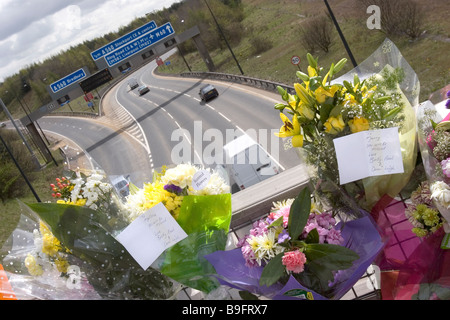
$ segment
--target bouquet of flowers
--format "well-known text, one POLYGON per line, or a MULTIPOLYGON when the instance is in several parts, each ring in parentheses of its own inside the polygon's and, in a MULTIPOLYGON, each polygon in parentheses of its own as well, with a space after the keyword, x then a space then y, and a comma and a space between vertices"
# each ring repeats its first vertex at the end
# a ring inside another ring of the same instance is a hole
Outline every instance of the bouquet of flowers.
POLYGON ((390 40, 386 40, 384 44, 369 58, 349 73, 335 80, 332 79, 345 65, 346 59, 341 60, 326 71, 312 55, 306 54, 309 64, 307 74, 298 70, 297 75, 301 83, 294 83, 295 95, 278 86, 283 102, 275 105, 280 114, 283 124, 276 135, 282 138, 289 138, 290 146, 297 148, 305 163, 311 167, 312 177, 317 189, 321 191, 321 197, 327 196, 332 208, 345 208, 352 204, 342 202, 346 197, 340 194, 349 194, 357 203, 355 210, 358 206, 369 210, 386 193, 394 197, 406 184, 415 166, 416 152, 415 135, 416 131, 414 110, 410 105, 416 105, 418 93, 418 84, 417 77, 390 40), (350 183, 340 185, 339 174, 336 152, 333 140, 340 137, 363 131, 389 128, 398 127, 404 172, 403 174, 396 174, 372 176, 350 183))
POLYGON ((309 189, 304 189, 296 199, 291 199, 275 204, 268 216, 254 223, 250 233, 239 241, 235 250, 212 253, 206 257, 216 269, 220 282, 234 288, 275 299, 331 299, 338 299, 344 295, 362 275, 383 246, 378 233, 368 216, 341 224, 328 212, 324 212, 311 196, 309 189))
POLYGON ((18 226, 15 233, 27 233, 35 238, 27 246, 17 246, 11 237, 10 245, 4 248, 5 253, 2 257, 5 267, 13 273, 25 274, 34 281, 34 285, 29 281, 24 291, 43 288, 36 284, 36 278, 50 288, 45 294, 38 292, 33 297, 51 299, 82 298, 131 299, 169 299, 176 293, 180 283, 207 292, 219 288, 212 266, 202 257, 206 254, 224 249, 231 218, 231 200, 230 187, 219 173, 187 164, 182 164, 155 174, 153 183, 145 183, 142 189, 130 183, 130 193, 123 203, 115 194, 112 185, 104 181, 105 176, 96 172, 90 175, 70 172, 50 186, 57 203, 28 204, 26 215, 23 219, 24 223, 18 226), (162 203, 188 236, 168 249, 145 271, 118 239, 121 232, 146 211, 162 203), (75 291, 67 290, 73 288, 74 269, 78 280, 75 291), (80 289, 79 283, 84 283, 86 292, 80 289))
POLYGON ((449 155, 450 137, 446 127, 449 111, 443 101, 435 105, 430 100, 418 105, 416 112, 417 117, 418 139, 425 178, 412 193, 407 203, 397 202, 391 199, 389 204, 384 208, 376 208, 376 219, 382 230, 382 237, 386 243, 385 249, 377 262, 386 278, 382 287, 383 296, 393 299, 448 299, 450 295, 449 275, 446 266, 450 258, 448 242, 448 208, 446 204, 449 180, 446 174, 446 160, 449 155), (395 278, 386 276, 395 273, 395 278))
POLYGON ((163 168, 160 173, 156 173, 152 183, 145 183, 142 189, 132 186, 125 205, 125 219, 131 222, 147 210, 162 202, 188 236, 164 252, 152 266, 166 275, 180 283, 207 293, 217 289, 220 285, 214 276, 215 272, 204 256, 217 250, 225 250, 231 219, 231 200, 230 187, 225 178, 216 171, 202 168, 189 164, 180 164, 172 168, 163 168))
POLYGON ((72 172, 66 172, 62 178, 57 178, 56 184, 50 185, 54 196, 58 199, 56 203, 39 203, 23 205, 23 212, 19 224, 2 249, 0 257, 6 271, 11 274, 10 281, 19 298, 60 299, 169 299, 175 292, 176 286, 173 281, 153 268, 143 270, 119 242, 114 237, 115 232, 126 225, 120 214, 120 204, 110 184, 104 181, 104 175, 97 171, 89 175, 72 172))
POLYGON ((434 206, 443 218, 443 224, 445 232, 450 234, 450 225, 448 221, 450 221, 450 158, 450 114, 443 101, 435 106, 429 100, 419 106, 417 110, 418 132, 418 138, 421 155, 430 190, 430 200, 429 206, 434 206))

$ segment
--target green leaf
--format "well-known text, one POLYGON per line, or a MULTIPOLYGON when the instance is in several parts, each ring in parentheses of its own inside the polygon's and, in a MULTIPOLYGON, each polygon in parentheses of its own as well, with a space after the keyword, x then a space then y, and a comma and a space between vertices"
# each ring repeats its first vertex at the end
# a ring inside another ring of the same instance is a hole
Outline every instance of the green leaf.
POLYGON ((289 100, 289 95, 287 91, 288 90, 286 90, 280 86, 277 86, 277 89, 283 100, 288 102, 289 100))
POLYGON ((348 91, 349 93, 354 94, 354 89, 352 85, 348 81, 344 80, 343 83, 345 87, 348 91))
POLYGON ((264 268, 261 275, 259 284, 262 286, 263 285, 270 286, 277 282, 280 278, 285 272, 285 268, 282 264, 282 258, 284 254, 284 252, 282 252, 269 261, 269 262, 264 268))
POLYGON ((296 76, 300 79, 305 82, 309 81, 309 79, 310 79, 308 75, 300 71, 297 71, 296 74, 296 76))
POLYGON ((391 97, 389 96, 383 96, 385 97, 380 97, 374 100, 375 103, 379 105, 382 104, 391 99, 391 97))
POLYGON ((430 121, 432 125, 433 130, 435 130, 438 124, 439 123, 437 123, 431 119, 430 120, 430 121))
POLYGON ((308 267, 306 276, 315 278, 315 280, 311 279, 311 281, 317 281, 324 290, 328 286, 328 282, 334 280, 333 271, 344 270, 352 266, 354 261, 360 257, 353 251, 343 246, 330 244, 315 244, 311 243, 306 245, 304 250, 307 260, 306 264, 308 267))
POLYGON ((313 262, 318 263, 325 264, 331 267, 335 270, 340 270, 349 268, 355 260, 359 258, 358 254, 352 250, 343 246, 339 245, 329 244, 308 244, 305 248, 304 252, 307 257, 309 263, 313 262))
POLYGON ((329 82, 334 74, 335 66, 335 65, 333 62, 330 67, 329 74, 329 82))
POLYGON ((307 59, 310 66, 315 69, 317 68, 317 59, 316 61, 310 53, 307 53, 307 59))
POLYGON ((257 296, 247 291, 239 291, 239 295, 242 299, 243 300, 259 300, 257 296))
POLYGON ((344 66, 346 64, 347 60, 348 59, 344 58, 342 59, 337 63, 336 64, 334 67, 333 74, 335 74, 339 72, 344 66))
POLYGON ((354 74, 354 81, 353 82, 355 86, 358 84, 360 84, 360 80, 357 74, 354 74))
POLYGON ((281 216, 280 217, 271 223, 268 227, 268 228, 272 227, 281 226, 283 223, 283 218, 285 217, 281 216))
POLYGON ((306 238, 305 242, 309 244, 314 243, 319 243, 319 234, 316 228, 312 230, 308 233, 308 234, 306 238))
POLYGON ((386 120, 391 120, 395 118, 395 116, 396 116, 402 111, 402 107, 400 106, 389 111, 383 118, 386 120))
POLYGON ((340 106, 334 107, 335 106, 331 103, 328 103, 328 101, 333 101, 333 98, 330 98, 330 97, 326 99, 324 105, 323 103, 320 109, 320 121, 323 123, 325 123, 330 116, 334 109, 335 109, 340 106))
POLYGON ((282 111, 288 106, 286 105, 281 103, 277 103, 274 108, 278 110, 280 110, 280 112, 284 112, 282 111))
POLYGON ((296 198, 292 204, 290 210, 288 224, 288 230, 290 237, 294 240, 298 238, 306 225, 311 209, 311 196, 310 192, 308 188, 304 188, 296 198))

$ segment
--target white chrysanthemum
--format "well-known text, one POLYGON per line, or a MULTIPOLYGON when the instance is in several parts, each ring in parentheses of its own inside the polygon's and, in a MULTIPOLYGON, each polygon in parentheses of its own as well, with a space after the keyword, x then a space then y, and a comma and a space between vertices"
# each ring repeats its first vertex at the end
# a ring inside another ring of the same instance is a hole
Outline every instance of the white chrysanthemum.
POLYGON ((443 206, 448 209, 450 208, 450 188, 445 182, 441 181, 435 181, 430 187, 431 194, 431 198, 436 200, 437 202, 443 206))
POLYGON ((280 201, 274 202, 272 203, 273 207, 272 206, 271 211, 277 211, 285 207, 291 206, 295 199, 291 198, 292 199, 288 199, 280 201))
POLYGON ((127 200, 124 206, 128 215, 127 217, 129 221, 132 221, 146 211, 145 207, 146 199, 144 189, 138 189, 135 193, 128 195, 126 199, 127 200))
POLYGON ((173 168, 167 169, 165 173, 161 178, 161 184, 168 185, 173 184, 183 189, 187 187, 188 194, 195 195, 212 195, 228 193, 230 192, 230 187, 218 173, 216 172, 211 173, 211 169, 207 169, 211 174, 210 179, 206 187, 200 190, 194 190, 192 186, 192 180, 194 176, 198 171, 203 169, 191 164, 180 164, 173 168))
POLYGON ((161 177, 161 182, 166 185, 169 184, 173 184, 178 186, 183 189, 191 186, 193 176, 199 169, 193 165, 189 164, 180 164, 175 167, 166 170, 164 176, 161 177))
POLYGON ((71 198, 70 200, 75 204, 78 199, 82 198, 81 192, 84 185, 84 183, 83 179, 79 178, 75 179, 71 181, 74 183, 74 186, 71 192, 71 198))
POLYGON ((258 236, 250 237, 247 241, 250 245, 255 255, 256 261, 260 266, 262 260, 266 261, 266 262, 275 257, 275 256, 283 251, 282 247, 278 245, 276 235, 275 229, 270 229, 267 233, 258 236))

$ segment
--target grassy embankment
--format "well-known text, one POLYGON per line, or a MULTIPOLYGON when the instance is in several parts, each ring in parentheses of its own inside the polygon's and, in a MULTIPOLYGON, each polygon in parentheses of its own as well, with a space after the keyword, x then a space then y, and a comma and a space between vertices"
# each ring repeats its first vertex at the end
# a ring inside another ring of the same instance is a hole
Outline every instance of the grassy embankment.
MULTIPOLYGON (((233 51, 245 75, 292 85, 299 80, 295 76, 298 67, 291 64, 291 56, 296 55, 301 58, 300 69, 305 72, 307 66, 306 51, 301 42, 301 27, 310 17, 327 12, 323 0, 312 0, 306 1, 286 0, 278 3, 268 0, 248 0, 243 2, 245 9, 244 30, 252 30, 233 51), (250 38, 256 36, 264 38, 273 45, 264 52, 254 54, 250 38)), ((434 0, 421 3, 423 15, 423 25, 426 32, 419 39, 412 41, 405 36, 394 36, 390 37, 419 77, 421 86, 420 101, 425 101, 430 94, 450 83, 450 61, 448 53, 450 49, 450 22, 447 18, 448 7, 441 1, 434 0)), ((378 48, 386 37, 381 31, 368 29, 366 23, 369 15, 358 0, 332 1, 331 6, 357 63, 364 61, 372 52, 378 48)), ((318 50, 312 54, 319 58, 319 63, 325 68, 348 56, 336 30, 333 25, 332 34, 332 44, 328 53, 318 50)), ((241 74, 228 49, 209 52, 219 73, 241 74)), ((170 67, 162 67, 162 72, 173 73, 188 72, 187 68, 181 57, 172 57, 170 67)), ((207 71, 206 66, 196 52, 185 57, 193 71, 207 71)), ((353 68, 349 58, 347 65, 340 73, 343 74, 353 68)))

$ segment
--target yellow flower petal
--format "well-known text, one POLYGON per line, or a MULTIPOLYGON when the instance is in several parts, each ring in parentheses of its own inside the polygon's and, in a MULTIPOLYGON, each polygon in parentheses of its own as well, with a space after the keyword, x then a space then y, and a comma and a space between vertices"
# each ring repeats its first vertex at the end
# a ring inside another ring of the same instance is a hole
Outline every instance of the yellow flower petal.
POLYGON ((294 135, 292 139, 292 143, 293 147, 302 147, 303 145, 303 136, 301 135, 294 135))

